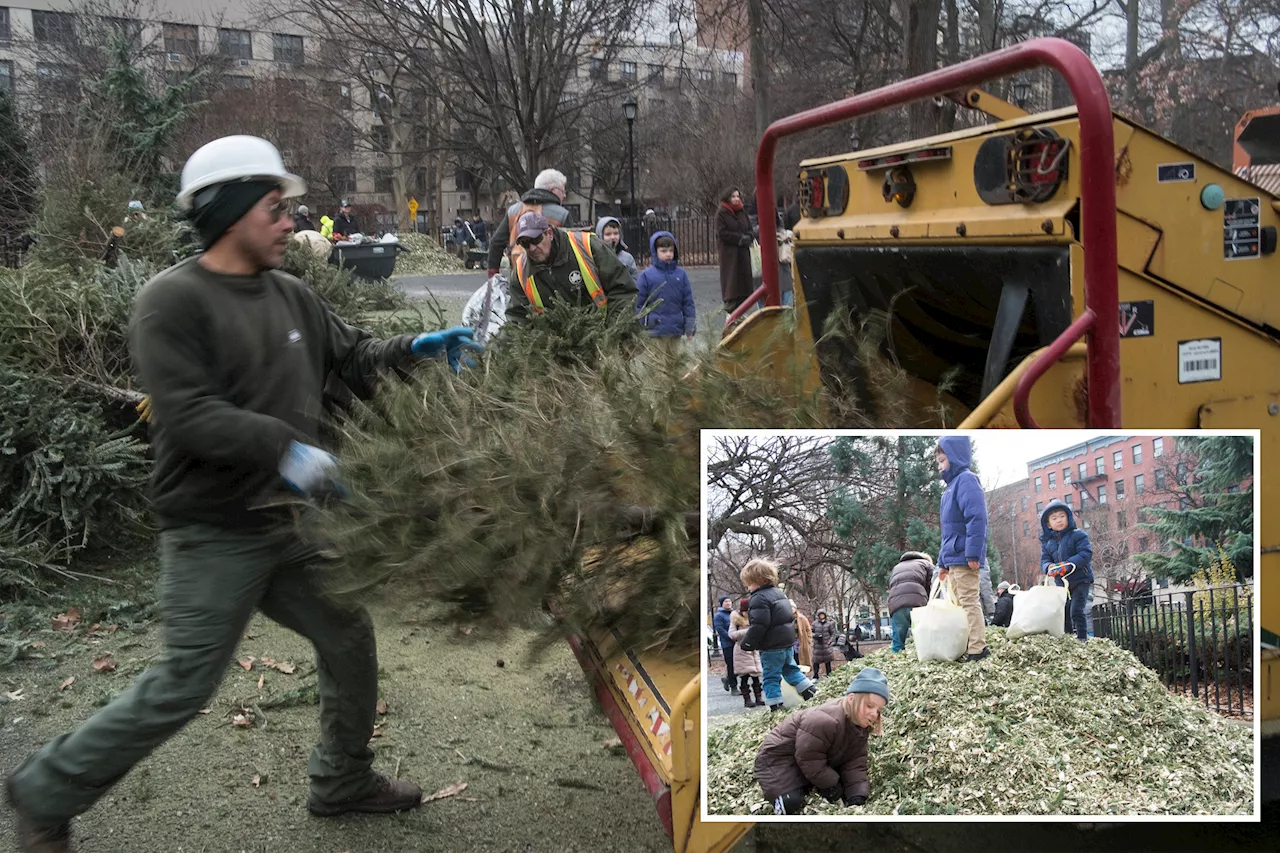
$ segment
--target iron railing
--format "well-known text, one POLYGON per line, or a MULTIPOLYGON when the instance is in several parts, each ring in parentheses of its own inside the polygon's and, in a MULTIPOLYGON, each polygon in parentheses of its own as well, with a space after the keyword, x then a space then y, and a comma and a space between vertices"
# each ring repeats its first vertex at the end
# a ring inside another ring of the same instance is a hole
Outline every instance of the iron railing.
POLYGON ((621 217, 624 241, 640 269, 651 263, 650 238, 656 231, 670 231, 674 237, 678 246, 681 266, 715 266, 719 264, 716 216, 682 218, 656 217, 621 217))
POLYGON ((1170 592, 1154 591, 1096 603, 1092 612, 1095 637, 1106 637, 1129 651, 1158 674, 1171 691, 1187 694, 1218 712, 1248 716, 1253 715, 1253 590, 1240 584, 1170 592))

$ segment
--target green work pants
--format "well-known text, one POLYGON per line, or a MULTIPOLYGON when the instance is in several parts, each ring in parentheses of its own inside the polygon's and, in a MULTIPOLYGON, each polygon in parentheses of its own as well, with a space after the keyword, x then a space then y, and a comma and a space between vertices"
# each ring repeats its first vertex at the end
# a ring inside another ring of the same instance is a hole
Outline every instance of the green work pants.
POLYGON ((364 608, 343 606, 329 599, 320 588, 316 548, 302 541, 292 528, 264 531, 233 531, 200 524, 162 531, 160 536, 161 586, 165 649, 161 659, 113 701, 77 729, 48 743, 13 774, 13 791, 20 805, 40 824, 57 825, 87 810, 132 768, 207 706, 233 659, 237 646, 254 609, 310 640, 315 648, 320 702, 321 742, 312 750, 308 765, 313 798, 333 804, 365 796, 373 789, 372 752, 368 746, 374 725, 377 690, 376 645, 371 621, 364 608))

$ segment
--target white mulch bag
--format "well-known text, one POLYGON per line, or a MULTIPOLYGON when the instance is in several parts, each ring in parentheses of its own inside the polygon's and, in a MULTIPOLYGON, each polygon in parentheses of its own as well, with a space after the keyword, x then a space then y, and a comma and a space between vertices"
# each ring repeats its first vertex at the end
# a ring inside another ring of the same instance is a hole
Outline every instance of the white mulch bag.
POLYGON ((1042 584, 1020 592, 1014 599, 1013 612, 1007 634, 1010 640, 1033 634, 1046 633, 1055 638, 1061 638, 1064 634, 1064 612, 1068 596, 1067 586, 1057 586, 1048 577, 1042 584))
POLYGON ((955 661, 967 652, 969 628, 967 616, 964 610, 958 603, 949 580, 935 583, 929 602, 925 607, 913 608, 911 630, 914 636, 917 655, 920 661, 955 661), (940 592, 946 597, 934 597, 940 592))

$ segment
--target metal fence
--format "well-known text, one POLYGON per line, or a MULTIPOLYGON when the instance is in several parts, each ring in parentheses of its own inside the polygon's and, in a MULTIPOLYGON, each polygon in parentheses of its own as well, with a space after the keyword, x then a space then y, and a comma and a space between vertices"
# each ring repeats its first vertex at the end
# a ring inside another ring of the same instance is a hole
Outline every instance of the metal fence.
POLYGON ((1095 636, 1108 638, 1125 648, 1158 673, 1170 691, 1188 694, 1211 710, 1247 716, 1253 715, 1253 591, 1247 586, 1237 585, 1174 592, 1149 592, 1096 603, 1092 612, 1095 636))
POLYGON ((625 243, 641 268, 651 263, 650 238, 655 231, 668 231, 672 233, 679 248, 681 266, 719 265, 716 218, 712 216, 688 218, 648 217, 631 217, 621 218, 625 243))

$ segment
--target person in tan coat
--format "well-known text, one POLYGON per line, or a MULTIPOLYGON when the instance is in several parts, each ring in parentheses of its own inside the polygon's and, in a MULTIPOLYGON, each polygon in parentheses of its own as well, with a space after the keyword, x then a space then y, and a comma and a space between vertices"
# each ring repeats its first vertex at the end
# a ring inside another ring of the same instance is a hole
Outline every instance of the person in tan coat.
POLYGON ((755 651, 748 651, 742 647, 741 640, 746 635, 749 624, 748 612, 749 606, 749 596, 740 599, 738 612, 731 614, 729 636, 735 643, 733 654, 734 672, 739 679, 739 690, 746 708, 766 705, 763 696, 761 679, 762 669, 759 653, 755 651))
POLYGON ((798 639, 797 662, 800 667, 807 669, 811 677, 813 676, 813 659, 812 652, 813 638, 811 622, 796 608, 795 614, 798 639))
POLYGON ((868 667, 859 672, 842 698, 831 700, 821 705, 796 711, 766 736, 757 754, 753 775, 777 814, 802 814, 808 792, 814 790, 831 803, 842 802, 845 806, 864 805, 871 793, 867 767, 867 751, 870 734, 882 734, 881 711, 889 702, 888 681, 879 669, 868 667))

